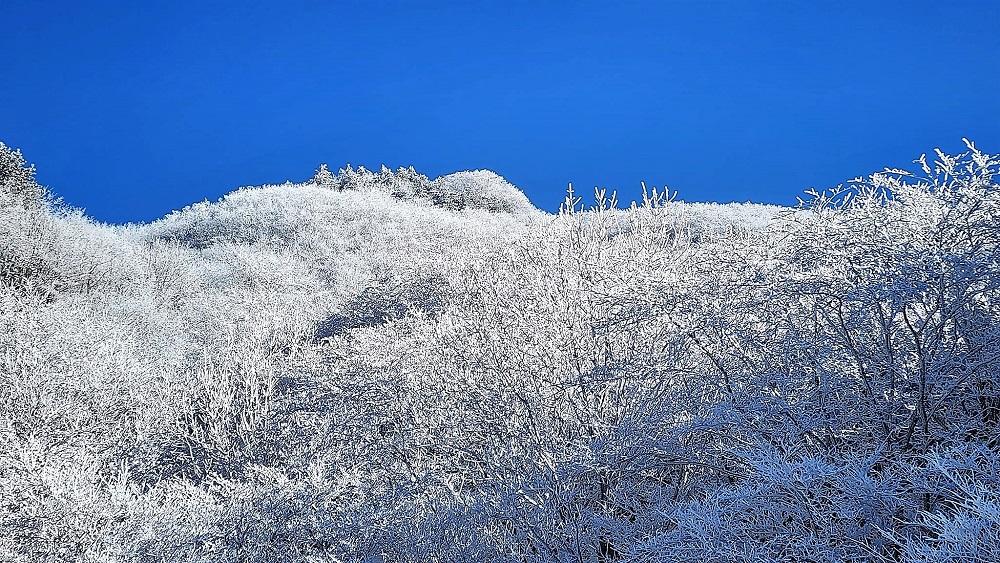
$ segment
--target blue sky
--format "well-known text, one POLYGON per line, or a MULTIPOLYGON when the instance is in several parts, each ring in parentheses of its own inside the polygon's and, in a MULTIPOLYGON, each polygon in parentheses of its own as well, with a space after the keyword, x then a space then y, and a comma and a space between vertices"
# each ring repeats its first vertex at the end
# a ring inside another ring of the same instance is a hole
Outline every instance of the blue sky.
POLYGON ((0 140, 21 150, 38 167, 38 179, 71 204, 104 222, 149 221, 195 201, 216 198, 238 186, 308 179, 318 165, 410 166, 432 177, 462 169, 491 168, 522 188, 537 206, 555 211, 569 181, 581 192, 600 186, 618 190, 623 200, 637 197, 640 181, 676 190, 687 201, 755 201, 790 204, 808 187, 827 187, 886 166, 909 166, 912 159, 937 147, 957 153, 964 135, 989 152, 1000 152, 1000 10, 994 2, 476 2, 411 1, 145 2, 3 0, 0 85, 0 140))

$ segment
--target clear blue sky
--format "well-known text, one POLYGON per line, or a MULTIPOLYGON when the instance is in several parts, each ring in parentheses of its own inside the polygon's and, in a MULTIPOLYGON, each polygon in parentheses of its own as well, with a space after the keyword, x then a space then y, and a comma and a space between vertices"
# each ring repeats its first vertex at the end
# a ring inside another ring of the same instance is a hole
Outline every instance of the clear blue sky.
POLYGON ((40 182, 102 222, 149 221, 197 200, 214 199, 238 186, 306 180, 318 165, 413 166, 430 177, 463 169, 490 168, 522 188, 537 206, 554 211, 569 181, 581 192, 598 185, 618 189, 625 199, 636 198, 640 181, 675 188, 686 201, 757 201, 790 204, 807 187, 827 187, 886 166, 909 166, 912 159, 938 146, 957 153, 964 135, 987 151, 1000 152, 1000 4, 989 2, 732 2, 536 2, 426 1, 141 2, 1 0, 0 138, 36 164, 40 182))

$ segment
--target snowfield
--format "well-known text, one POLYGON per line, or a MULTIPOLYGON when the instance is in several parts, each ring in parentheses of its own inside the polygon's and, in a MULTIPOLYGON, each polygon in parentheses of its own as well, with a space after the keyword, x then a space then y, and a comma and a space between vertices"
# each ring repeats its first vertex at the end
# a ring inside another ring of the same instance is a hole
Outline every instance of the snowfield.
POLYGON ((1000 560, 1000 160, 969 145, 969 153, 918 160, 915 171, 887 170, 811 196, 801 207, 683 203, 651 188, 629 207, 602 190, 586 206, 571 192, 556 216, 534 208, 521 191, 491 171, 467 171, 431 179, 413 170, 320 169, 306 182, 242 188, 215 202, 197 203, 149 224, 103 225, 54 200, 19 153, 0 143, 0 560, 16 562, 276 561, 383 562, 407 561, 740 562, 952 562, 1000 560))

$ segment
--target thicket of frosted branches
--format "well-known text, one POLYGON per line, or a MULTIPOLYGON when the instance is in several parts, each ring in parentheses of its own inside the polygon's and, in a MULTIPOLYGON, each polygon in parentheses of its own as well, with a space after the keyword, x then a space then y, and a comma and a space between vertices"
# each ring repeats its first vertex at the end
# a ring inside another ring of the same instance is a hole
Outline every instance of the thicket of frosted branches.
POLYGON ((194 205, 148 225, 104 226, 52 200, 19 153, 0 146, 0 561, 649 561, 996 561, 1000 556, 1000 222, 999 158, 978 151, 918 161, 915 173, 888 170, 812 196, 800 209, 679 203, 653 191, 627 210, 601 193, 586 211, 571 194, 560 215, 542 214, 501 177, 483 170, 430 179, 413 171, 321 170, 307 183, 239 189, 218 202, 194 205))

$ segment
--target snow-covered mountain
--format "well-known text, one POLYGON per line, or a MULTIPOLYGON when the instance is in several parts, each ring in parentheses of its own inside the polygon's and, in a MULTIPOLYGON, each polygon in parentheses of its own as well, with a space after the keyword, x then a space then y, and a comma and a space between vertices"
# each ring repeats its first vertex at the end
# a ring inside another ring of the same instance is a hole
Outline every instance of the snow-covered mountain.
POLYGON ((412 170, 319 169, 308 182, 241 188, 214 202, 197 203, 149 224, 104 225, 53 201, 17 152, 0 143, 0 559, 14 561, 990 561, 1000 556, 1000 392, 999 159, 976 150, 923 165, 916 175, 890 170, 814 196, 801 208, 679 202, 653 190, 627 208, 604 191, 585 209, 572 193, 556 216, 536 209, 518 189, 491 171, 458 172, 432 180, 412 170))

